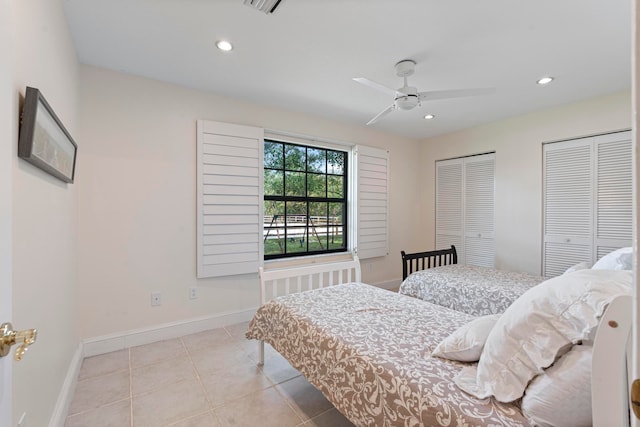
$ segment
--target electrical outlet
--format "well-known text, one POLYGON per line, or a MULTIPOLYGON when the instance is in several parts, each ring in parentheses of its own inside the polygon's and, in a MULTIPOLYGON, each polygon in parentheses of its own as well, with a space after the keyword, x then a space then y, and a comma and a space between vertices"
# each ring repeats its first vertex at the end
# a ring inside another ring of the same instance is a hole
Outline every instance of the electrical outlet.
POLYGON ((196 299, 198 298, 197 291, 197 287, 190 287, 189 290, 189 298, 192 299, 196 299))
POLYGON ((161 295, 160 293, 152 293, 151 296, 151 306, 159 306, 162 304, 161 295))

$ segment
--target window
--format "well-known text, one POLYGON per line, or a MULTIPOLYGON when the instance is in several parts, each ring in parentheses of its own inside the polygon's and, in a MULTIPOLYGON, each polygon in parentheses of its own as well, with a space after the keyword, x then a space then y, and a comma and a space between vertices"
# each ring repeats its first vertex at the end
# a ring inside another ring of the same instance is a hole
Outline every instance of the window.
POLYGON ((348 152, 264 139, 264 212, 263 225, 264 259, 270 259, 311 254, 338 252, 347 250, 347 194, 348 152))
POLYGON ((305 255, 352 251, 362 260, 389 255, 389 209, 390 159, 388 150, 334 141, 314 142, 309 138, 265 132, 263 128, 218 122, 198 120, 197 128, 197 278, 205 278, 257 273, 264 260, 305 255))

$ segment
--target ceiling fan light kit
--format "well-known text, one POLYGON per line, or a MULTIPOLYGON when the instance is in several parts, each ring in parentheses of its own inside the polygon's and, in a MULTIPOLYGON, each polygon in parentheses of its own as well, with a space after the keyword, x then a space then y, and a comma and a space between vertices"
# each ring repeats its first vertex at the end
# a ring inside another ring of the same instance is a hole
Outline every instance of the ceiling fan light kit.
POLYGON ((492 89, 473 89, 451 90, 445 90, 418 92, 417 88, 408 85, 408 76, 413 75, 415 71, 416 62, 407 58, 395 64, 396 74, 404 79, 404 86, 396 90, 363 77, 359 77, 352 79, 359 83, 390 95, 394 96, 394 100, 392 104, 368 122, 367 125, 373 124, 388 114, 397 109, 404 110, 411 110, 416 107, 421 105, 421 101, 425 101, 451 98, 472 96, 488 94, 495 91, 492 89))

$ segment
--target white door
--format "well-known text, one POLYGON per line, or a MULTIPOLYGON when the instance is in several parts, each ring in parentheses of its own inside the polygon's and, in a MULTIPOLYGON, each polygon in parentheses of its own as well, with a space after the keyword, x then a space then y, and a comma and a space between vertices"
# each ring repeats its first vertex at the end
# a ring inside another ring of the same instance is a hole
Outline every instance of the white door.
POLYGON ((436 166, 436 249, 445 249, 452 245, 456 246, 459 264, 482 266, 493 268, 495 263, 494 215, 495 173, 495 153, 437 161, 436 166))
POLYGON ((495 239, 494 235, 495 185, 495 153, 464 158, 464 264, 491 268, 495 268, 495 239))
MULTIPOLYGON (((12 193, 12 145, 15 140, 13 123, 14 111, 13 102, 15 98, 13 92, 13 83, 11 65, 12 53, 10 44, 12 24, 10 20, 11 14, 11 0, 0 0, 0 323, 11 321, 11 305, 12 295, 11 274, 12 260, 11 255, 12 241, 11 237, 12 193)), ((12 361, 11 357, 0 358, 0 426, 12 426, 12 361)))
POLYGON ((463 181, 463 164, 461 159, 436 161, 436 249, 448 249, 452 244, 456 246, 458 257, 458 263, 465 264, 463 245, 463 200, 464 196, 463 181))
POLYGON ((606 254, 616 249, 631 245, 633 215, 632 188, 632 162, 631 131, 624 131, 554 143, 544 144, 544 159, 543 187, 544 201, 544 230, 543 263, 544 276, 553 277, 562 274, 567 268, 580 262, 593 263, 606 254))

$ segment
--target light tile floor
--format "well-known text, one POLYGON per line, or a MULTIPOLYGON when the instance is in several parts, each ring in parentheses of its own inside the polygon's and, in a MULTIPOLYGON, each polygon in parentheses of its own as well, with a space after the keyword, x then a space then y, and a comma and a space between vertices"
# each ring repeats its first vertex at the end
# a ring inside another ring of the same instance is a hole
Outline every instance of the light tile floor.
POLYGON ((248 322, 88 358, 83 361, 65 427, 169 427, 277 426, 334 427, 352 426, 317 389, 312 386, 281 356, 267 345, 265 349, 265 366, 257 367, 258 345, 256 341, 243 338, 248 322))

